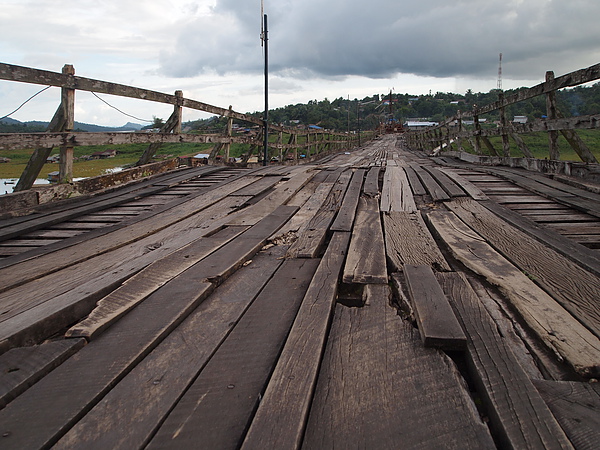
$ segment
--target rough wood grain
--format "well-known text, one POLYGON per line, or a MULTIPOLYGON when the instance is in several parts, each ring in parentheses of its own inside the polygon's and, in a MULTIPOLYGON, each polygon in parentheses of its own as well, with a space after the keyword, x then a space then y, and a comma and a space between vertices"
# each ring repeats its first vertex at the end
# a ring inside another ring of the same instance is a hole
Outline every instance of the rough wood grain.
POLYGON ((437 350, 424 348, 419 340, 418 333, 410 324, 399 317, 396 310, 389 305, 389 287, 384 285, 366 285, 365 290, 366 305, 361 308, 349 308, 338 304, 336 310, 314 397, 303 443, 303 449, 348 448, 439 448, 474 449, 495 448, 486 426, 481 421, 463 382, 450 359, 437 350))
POLYGON ((364 183, 363 190, 364 195, 371 197, 377 197, 380 195, 379 186, 379 174, 381 170, 381 167, 377 166, 371 168, 368 172, 364 183))
MULTIPOLYGON (((267 283, 276 269, 281 270, 281 255, 284 249, 272 248, 257 257, 258 267, 253 267, 254 262, 234 275, 236 283, 226 283, 223 290, 218 289, 156 348, 142 361, 57 443, 56 448, 83 447, 93 449, 120 448, 141 448, 145 446, 201 370, 207 370, 229 340, 238 333, 238 327, 245 328, 246 319, 262 296, 259 292, 267 283), (119 425, 123 417, 128 417, 126 428, 119 425)), ((229 383, 221 377, 220 387, 227 392, 229 383)), ((171 444, 180 448, 178 441, 171 444)), ((290 282, 290 292, 295 286, 290 282)), ((196 449, 202 446, 196 441, 196 449)), ((245 358, 251 358, 251 354, 246 354, 245 358)))
POLYGON ((417 321, 421 339, 426 347, 434 347, 446 350, 461 350, 465 348, 467 343, 466 337, 444 293, 438 283, 433 272, 429 266, 404 265, 403 271, 417 321))
POLYGON ((416 173, 420 179, 429 194, 432 198, 434 202, 449 200, 450 197, 430 174, 422 168, 419 164, 415 163, 411 163, 410 166, 416 173))
POLYGON ((0 342, 9 347, 32 344, 54 334, 88 314, 94 308, 95 303, 144 267, 196 239, 219 230, 230 213, 247 198, 241 197, 225 199, 193 216, 155 234, 120 248, 56 272, 0 294, 0 304, 4 313, 0 318, 0 342))
POLYGON ((8 405, 0 414, 0 434, 5 435, 2 440, 3 449, 41 448, 51 446, 167 335, 213 291, 215 285, 196 281, 193 271, 189 270, 158 290, 96 340, 86 346, 8 405))
POLYGON ((349 233, 336 231, 319 265, 301 305, 290 333, 243 444, 242 449, 285 448, 298 448, 301 442, 313 391, 336 299, 338 279, 346 254, 350 238, 349 233))
POLYGON ((351 176, 350 172, 347 171, 341 174, 330 191, 325 201, 314 216, 303 229, 299 233, 298 238, 290 248, 287 257, 303 257, 312 258, 318 255, 325 240, 329 227, 341 205, 343 198, 351 176))
POLYGON ((567 381, 559 382, 543 380, 534 380, 533 383, 546 402, 561 426, 577 450, 592 450, 597 449, 600 438, 600 386, 596 383, 569 382, 567 381))
POLYGON ((303 167, 303 170, 296 171, 291 178, 286 181, 281 183, 271 192, 265 197, 254 204, 248 207, 226 224, 232 226, 249 226, 253 225, 272 212, 281 205, 284 204, 306 184, 316 174, 308 167, 303 167))
POLYGON ((566 239, 557 233, 545 227, 543 228, 537 225, 532 221, 513 211, 494 202, 480 202, 480 205, 491 211, 502 219, 540 242, 544 245, 550 247, 583 267, 588 271, 600 276, 600 254, 566 239))
POLYGON ((343 274, 343 282, 348 283, 366 284, 373 283, 387 284, 388 280, 385 252, 385 247, 377 199, 362 197, 359 202, 357 215, 343 274))
POLYGON ((360 196, 365 173, 365 169, 357 169, 353 174, 345 194, 341 205, 337 215, 330 227, 330 231, 352 231, 352 229, 360 196))
POLYGON ((199 196, 189 201, 164 211, 160 215, 156 215, 135 223, 128 227, 118 229, 113 232, 49 254, 8 267, 0 269, 0 293, 12 287, 17 286, 45 275, 97 256, 149 236, 194 215, 216 203, 230 193, 250 183, 250 179, 243 178, 199 196))
POLYGON ((157 260, 130 278, 118 288, 99 301, 96 307, 85 319, 69 329, 66 333, 65 337, 84 337, 90 340, 95 338, 105 329, 125 314, 132 308, 157 289, 225 244, 247 229, 243 227, 229 227, 214 235, 200 239, 178 250, 163 258, 157 260))
POLYGON ((401 271, 404 264, 423 265, 428 265, 439 271, 449 271, 450 268, 419 214, 400 212, 392 212, 383 215, 383 220, 385 232, 385 243, 388 260, 394 271, 401 271))
POLYGON ((7 404, 62 363, 85 345, 86 341, 82 339, 73 339, 50 342, 31 347, 15 348, 0 356, 0 409, 4 408, 7 404))
POLYGON ((381 197, 381 212, 400 211, 413 212, 417 211, 412 192, 409 186, 408 179, 402 167, 387 167, 385 174, 381 197))
POLYGON ((422 166, 427 172, 429 172, 440 185, 448 194, 451 197, 460 197, 467 196, 465 192, 460 186, 455 183, 453 179, 437 168, 436 167, 422 166))
POLYGON ((440 168, 438 169, 452 179, 468 193, 473 199, 478 200, 487 200, 488 198, 482 190, 471 182, 467 178, 460 175, 455 171, 449 168, 440 168))
POLYGON ((570 260, 521 231, 510 226, 488 210, 474 201, 467 200, 447 202, 447 206, 468 225, 487 240, 490 244, 504 256, 542 285, 559 303, 600 338, 600 312, 597 306, 597 301, 600 294, 600 277, 587 271, 570 260))
POLYGON ((523 449, 528 448, 540 448, 551 449, 571 448, 569 441, 535 389, 528 376, 523 370, 510 349, 510 345, 499 333, 497 327, 462 273, 446 273, 436 275, 456 310, 465 331, 469 338, 467 352, 470 371, 476 383, 478 391, 485 403, 490 419, 490 427, 503 448, 523 449))
POLYGON ((592 377, 600 374, 600 340, 576 320, 559 304, 537 286, 530 279, 494 250, 478 235, 456 217, 452 212, 436 211, 427 214, 428 219, 438 234, 446 243, 456 258, 473 271, 485 277, 489 282, 498 287, 518 311, 529 326, 551 350, 566 361, 582 376, 592 377))
POLYGON ((234 328, 171 413, 150 444, 148 448, 202 448, 209 449, 238 447, 243 439, 245 432, 266 385, 302 300, 319 261, 315 259, 297 259, 285 261, 234 328))

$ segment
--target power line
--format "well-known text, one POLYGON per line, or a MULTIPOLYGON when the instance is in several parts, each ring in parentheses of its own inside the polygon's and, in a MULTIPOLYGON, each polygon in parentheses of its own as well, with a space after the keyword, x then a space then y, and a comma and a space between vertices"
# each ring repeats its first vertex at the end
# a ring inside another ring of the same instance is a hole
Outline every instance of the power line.
POLYGON ((13 114, 20 110, 23 106, 35 97, 48 89, 52 87, 53 86, 47 86, 30 97, 24 102, 16 109, 10 113, 2 117, 0 117, 0 120, 2 120, 9 117, 13 114))
POLYGON ((150 120, 142 119, 124 112, 109 103, 105 100, 98 96, 95 92, 91 92, 94 96, 107 105, 112 108, 116 110, 120 113, 131 118, 135 119, 139 121, 151 123, 155 121, 150 120))

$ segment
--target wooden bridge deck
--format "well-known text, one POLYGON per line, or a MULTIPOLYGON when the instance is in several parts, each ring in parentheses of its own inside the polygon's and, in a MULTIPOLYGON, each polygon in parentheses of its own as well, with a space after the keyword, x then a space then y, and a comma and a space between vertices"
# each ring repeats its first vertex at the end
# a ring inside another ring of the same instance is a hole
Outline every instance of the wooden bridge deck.
POLYGON ((388 136, 350 154, 341 154, 312 165, 235 170, 190 169, 92 199, 4 220, 0 233, 0 448, 49 448, 319 448, 597 448, 600 436, 600 390, 594 380, 600 373, 600 196, 540 175, 507 168, 473 167, 447 158, 428 159, 407 150, 396 136, 388 136))

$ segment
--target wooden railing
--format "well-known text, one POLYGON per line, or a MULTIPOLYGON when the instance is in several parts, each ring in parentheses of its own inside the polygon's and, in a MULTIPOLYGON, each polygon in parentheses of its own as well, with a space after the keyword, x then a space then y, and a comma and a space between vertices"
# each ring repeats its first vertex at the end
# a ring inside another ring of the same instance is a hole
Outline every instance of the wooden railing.
MULTIPOLYGON (((162 143, 206 143, 215 144, 211 153, 211 159, 222 154, 227 161, 232 143, 250 144, 250 150, 245 156, 246 160, 263 145, 264 121, 260 118, 219 107, 183 97, 182 91, 176 91, 174 95, 113 83, 76 76, 73 66, 65 65, 60 73, 0 63, 0 80, 30 83, 61 88, 61 102, 45 133, 10 133, 0 134, 0 150, 22 149, 27 148, 35 149, 19 181, 15 187, 15 191, 30 189, 54 147, 60 147, 59 178, 61 182, 71 182, 73 174, 73 147, 78 146, 141 143, 149 145, 140 157, 137 165, 146 164, 162 143), (140 133, 74 132, 75 112, 75 94, 77 90, 101 93, 173 105, 175 110, 158 133, 140 133), (224 135, 181 133, 183 107, 228 118, 228 125, 224 135), (234 119, 263 127, 260 135, 252 137, 233 135, 232 128, 234 119)), ((310 157, 328 152, 352 148, 358 144, 358 136, 345 133, 337 133, 324 130, 303 130, 268 124, 269 133, 278 133, 277 142, 269 144, 268 157, 277 156, 280 162, 285 155, 293 155, 293 160, 297 162, 300 154, 310 157), (288 142, 283 142, 285 134, 288 142)), ((361 137, 364 143, 371 135, 361 137)))
POLYGON ((509 157, 510 139, 514 140, 521 153, 527 158, 534 158, 520 134, 543 131, 548 133, 548 160, 559 161, 558 137, 561 133, 584 163, 597 163, 598 161, 586 145, 576 133, 576 129, 597 129, 600 125, 600 115, 591 115, 572 117, 564 117, 556 106, 556 91, 568 87, 572 87, 600 79, 600 63, 592 66, 555 78, 552 71, 547 72, 545 82, 507 97, 500 92, 498 101, 482 107, 476 107, 471 111, 458 113, 437 126, 417 131, 406 132, 406 139, 409 147, 423 150, 429 153, 450 150, 454 147, 460 151, 464 150, 462 144, 466 139, 471 143, 475 153, 481 155, 486 148, 488 155, 509 157), (541 95, 546 95, 546 118, 540 118, 528 123, 511 123, 506 116, 506 108, 511 105, 541 95), (480 120, 481 116, 499 110, 500 118, 498 126, 494 128, 483 128, 480 120), (500 136, 502 140, 502 150, 498 149, 489 141, 491 136, 500 136), (464 126, 465 119, 471 119, 473 123, 471 130, 464 126))

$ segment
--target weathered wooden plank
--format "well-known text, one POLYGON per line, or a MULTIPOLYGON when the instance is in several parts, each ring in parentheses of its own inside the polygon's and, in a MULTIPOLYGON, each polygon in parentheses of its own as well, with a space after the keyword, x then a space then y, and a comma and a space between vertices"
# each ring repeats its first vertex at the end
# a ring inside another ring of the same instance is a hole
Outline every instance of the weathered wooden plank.
POLYGON ((600 340, 568 313, 568 312, 524 274, 494 250, 478 235, 456 217, 453 213, 442 211, 435 211, 427 214, 428 219, 438 234, 446 243, 455 257, 470 269, 486 278, 489 282, 498 287, 524 319, 531 329, 535 332, 551 351, 555 352, 566 361, 582 376, 592 377, 600 374, 600 340))
POLYGON ((125 314, 157 289, 219 248, 245 231, 246 227, 229 227, 209 237, 201 238, 163 258, 157 260, 130 278, 121 286, 99 301, 96 307, 85 319, 67 330, 65 337, 84 337, 89 340, 96 338, 101 332, 125 314))
POLYGON ((379 211, 378 199, 362 197, 359 202, 356 223, 354 227, 343 274, 343 282, 363 284, 376 283, 387 284, 388 280, 385 251, 385 246, 379 211))
POLYGON ((388 166, 385 171, 380 203, 382 203, 380 207, 382 212, 396 211, 402 211, 402 184, 400 179, 400 175, 402 171, 402 168, 392 166, 388 166))
MULTIPOLYGON (((263 259, 258 268, 252 268, 252 264, 240 270, 246 272, 245 277, 238 277, 235 285, 227 283, 222 293, 220 288, 194 312, 136 367, 57 443, 56 448, 84 447, 89 448, 142 448, 152 437, 165 418, 174 407, 199 374, 202 378, 206 370, 210 370, 230 345, 228 341, 241 334, 250 339, 258 339, 248 334, 248 326, 257 332, 256 315, 252 316, 255 305, 264 303, 263 294, 258 294, 260 288, 269 289, 267 282, 276 269, 281 270, 281 260, 277 260, 283 249, 272 248, 256 259, 263 259), (123 416, 129 417, 127 428, 119 425, 123 416), (259 280, 249 280, 250 273, 259 280)), ((286 292, 293 296, 287 302, 278 297, 279 306, 270 305, 282 313, 281 321, 287 321, 288 331, 296 311, 290 312, 285 309, 297 307, 304 293, 293 293, 294 289, 305 290, 311 276, 305 276, 303 281, 288 283, 290 288, 286 292)), ((231 380, 228 376, 220 376, 220 388, 227 393, 231 380)), ((263 357, 248 351, 244 354, 238 353, 252 368, 252 357, 263 357)), ((277 334, 277 320, 273 321, 273 329, 262 325, 261 331, 277 334)), ((242 389, 246 380, 236 380, 234 394, 242 389)), ((242 401, 256 402, 260 389, 256 395, 242 401)), ((196 449, 206 443, 203 438, 195 443, 196 449)), ((170 443, 180 449, 182 440, 170 443)), ((306 266, 315 268, 316 264, 307 261, 306 266)), ((202 408, 204 402, 198 404, 196 399, 194 406, 202 408)), ((250 343, 246 343, 246 350, 251 349, 250 343)), ((264 316, 263 320, 270 320, 271 316, 264 316)), ((302 275, 307 273, 300 268, 302 275)), ((208 428, 214 423, 207 423, 208 428)), ((231 359, 225 358, 230 364, 231 359)))
POLYGON ((269 177, 265 176, 259 178, 259 179, 235 192, 229 195, 238 196, 255 196, 260 194, 274 187, 278 183, 279 183, 282 177, 269 177))
POLYGON ((373 197, 377 197, 380 195, 379 186, 379 174, 382 168, 378 166, 376 167, 372 167, 368 172, 364 184, 363 188, 363 192, 366 196, 373 197))
POLYGON ((559 382, 543 380, 532 380, 535 386, 546 402, 561 426, 577 450, 593 450, 597 448, 600 441, 600 386, 596 383, 569 382, 565 381, 559 382))
MULTIPOLYGON (((237 448, 242 441, 248 424, 257 406, 305 293, 319 261, 315 259, 286 260, 240 320, 174 409, 151 442, 148 448, 237 448)), ((138 409, 146 409, 142 403, 138 409)))
POLYGON ((84 346, 86 342, 84 339, 74 339, 49 342, 38 346, 15 348, 0 356, 0 409, 4 408, 9 402, 24 392, 31 386, 61 364, 72 355, 84 346))
POLYGON ((300 209, 271 239, 275 239, 286 234, 291 232, 294 233, 301 234, 322 206, 334 186, 334 182, 323 182, 318 186, 314 192, 300 208, 300 209))
POLYGON ((317 256, 325 240, 329 227, 333 220, 342 202, 344 194, 349 183, 351 174, 347 171, 341 174, 330 191, 325 201, 314 216, 308 223, 298 234, 298 239, 293 243, 288 252, 288 257, 312 258, 317 256))
POLYGON ((597 302, 600 291, 600 277, 587 271, 567 258, 521 231, 510 226, 478 203, 466 199, 462 201, 452 201, 447 203, 448 207, 468 225, 487 240, 494 248, 542 285, 558 302, 597 336, 600 337, 600 312, 597 307, 597 302))
POLYGON ((219 230, 227 219, 232 207, 244 201, 243 197, 230 197, 175 225, 136 242, 38 279, 13 289, 0 295, 0 302, 4 313, 0 318, 0 353, 13 346, 35 344, 79 320, 94 308, 96 302, 147 265, 187 244, 191 241, 219 230))
POLYGON ((357 169, 353 174, 345 194, 341 205, 337 215, 330 227, 330 231, 352 231, 352 228, 360 196, 365 173, 365 169, 357 169))
POLYGON ((420 337, 426 347, 435 347, 445 350, 463 350, 466 346, 466 337, 443 292, 437 281, 433 272, 429 266, 405 265, 403 270, 418 325, 420 337))
MULTIPOLYGON (((229 183, 221 187, 198 196, 172 208, 164 210, 160 213, 136 222, 125 228, 118 229, 113 232, 90 239, 79 245, 65 248, 48 255, 44 255, 29 261, 24 261, 18 264, 0 269, 0 278, 3 282, 0 286, 0 293, 12 286, 17 286, 26 282, 39 278, 44 275, 72 265, 79 261, 83 261, 153 234, 167 227, 192 216, 216 203, 227 195, 251 182, 247 179, 240 179, 235 182, 229 183)), ((61 226, 54 226, 58 229, 65 229, 61 226)))
POLYGON ((461 197, 466 196, 465 191, 455 183, 453 179, 448 176, 443 172, 436 167, 422 166, 426 171, 430 173, 433 177, 451 197, 461 197))
POLYGON ((488 198, 482 190, 471 181, 467 180, 467 178, 459 174, 455 171, 449 168, 440 168, 438 169, 452 179, 468 193, 473 199, 478 200, 487 200, 488 198))
POLYGON ((510 349, 510 344, 498 333, 498 328, 462 273, 439 273, 437 277, 456 310, 461 323, 468 337, 467 356, 470 372, 477 386, 477 391, 485 403, 490 420, 490 428, 503 448, 523 449, 528 448, 571 448, 569 441, 535 389, 528 376, 523 370, 510 349))
POLYGON ((419 164, 415 163, 411 163, 410 165, 415 171, 418 176, 429 194, 432 198, 434 202, 441 201, 449 200, 450 197, 430 174, 422 168, 419 164))
POLYGON ((303 449, 344 448, 447 448, 476 449, 495 448, 486 426, 482 423, 465 387, 451 361, 440 350, 424 348, 419 340, 418 333, 408 322, 401 319, 389 304, 389 287, 384 285, 366 285, 365 290, 366 305, 361 308, 349 308, 337 304, 303 442, 303 449))
POLYGON ((280 184, 270 193, 261 200, 245 209, 228 223, 229 226, 250 226, 255 224, 263 218, 274 211, 278 207, 284 204, 306 184, 316 173, 309 168, 305 167, 300 171, 296 171, 290 179, 280 184))
POLYGON ((592 251, 584 247, 565 239, 557 233, 550 230, 546 227, 542 228, 538 226, 534 222, 527 219, 515 212, 494 202, 481 202, 480 204, 500 217, 505 221, 547 246, 551 247, 558 252, 583 267, 588 271, 600 276, 600 256, 592 251))
POLYGON ((197 281, 193 270, 188 270, 168 284, 164 285, 97 339, 86 346, 8 405, 0 414, 0 424, 3 447, 7 449, 40 448, 51 446, 167 335, 212 292, 215 284, 197 281))
POLYGON ((428 194, 423 185, 419 179, 414 169, 408 165, 404 167, 412 191, 415 196, 420 196, 428 194))
POLYGON ((422 265, 427 265, 439 271, 450 271, 450 268, 419 214, 403 212, 392 212, 383 215, 385 234, 385 240, 387 256, 393 270, 400 271, 405 264, 422 265))
POLYGON ((351 234, 344 232, 335 232, 308 289, 268 385, 241 448, 296 448, 300 445, 314 387, 337 294, 338 279, 346 254, 351 234))

